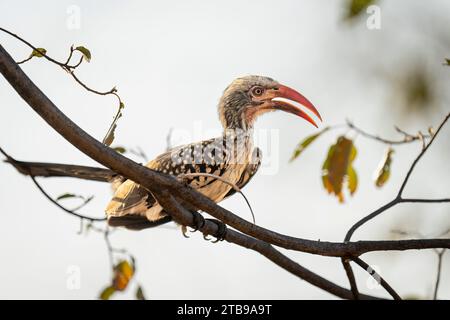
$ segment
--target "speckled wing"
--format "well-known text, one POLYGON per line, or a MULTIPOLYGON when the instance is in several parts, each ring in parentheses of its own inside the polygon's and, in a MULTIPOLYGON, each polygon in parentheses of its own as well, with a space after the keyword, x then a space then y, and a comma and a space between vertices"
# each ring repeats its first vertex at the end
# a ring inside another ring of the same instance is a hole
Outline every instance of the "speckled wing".
MULTIPOLYGON (((109 224, 113 226, 123 226, 133 229, 141 229, 154 226, 162 223, 170 221, 170 217, 165 214, 150 192, 138 184, 130 180, 127 180, 118 186, 112 199, 106 209, 109 224)), ((220 164, 211 163, 207 165, 204 163, 208 149, 215 143, 215 139, 211 139, 200 142, 181 146, 172 149, 162 154, 155 159, 149 162, 146 166, 151 169, 176 176, 198 172, 208 172, 219 175, 224 170, 224 166, 220 164)), ((184 177, 185 182, 197 189, 214 181, 214 178, 202 177, 184 177)))

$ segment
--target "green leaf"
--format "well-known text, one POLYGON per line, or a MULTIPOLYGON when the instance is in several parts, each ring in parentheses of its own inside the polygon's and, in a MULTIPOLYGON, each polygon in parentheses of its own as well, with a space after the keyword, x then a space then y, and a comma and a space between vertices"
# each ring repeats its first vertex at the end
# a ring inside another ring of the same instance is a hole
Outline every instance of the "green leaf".
POLYGON ((380 188, 387 182, 390 176, 392 160, 392 156, 394 152, 394 150, 390 147, 386 150, 385 154, 382 159, 376 172, 375 173, 375 185, 380 188))
POLYGON ((30 56, 30 58, 35 57, 39 57, 37 58, 43 57, 46 53, 47 52, 46 49, 42 48, 35 48, 37 49, 33 50, 30 56))
POLYGON ((309 145, 317 139, 320 135, 329 130, 329 127, 325 127, 324 129, 317 133, 309 136, 299 143, 295 149, 291 158, 289 161, 291 162, 297 158, 309 145))
POLYGON ((100 295, 100 299, 105 300, 109 300, 112 295, 116 292, 115 288, 112 286, 108 286, 102 291, 100 295))
POLYGON ((118 147, 114 147, 113 150, 115 150, 117 152, 122 154, 126 152, 126 149, 125 148, 121 146, 116 146, 118 147))
POLYGON ((445 61, 444 65, 450 66, 450 59, 446 58, 445 61))
POLYGON ((70 193, 65 193, 63 194, 62 194, 55 199, 58 201, 63 199, 72 198, 79 198, 80 196, 70 193))
POLYGON ((348 1, 347 10, 347 18, 353 19, 354 18, 358 16, 365 11, 366 8, 370 5, 376 1, 374 0, 350 0, 348 1))
POLYGON ((75 48, 75 50, 80 51, 83 55, 84 59, 88 62, 90 62, 91 58, 91 53, 86 47, 82 46, 79 46, 75 48))
POLYGON ((137 300, 146 300, 143 290, 144 289, 140 286, 139 286, 136 291, 135 296, 137 300))
POLYGON ((344 202, 343 187, 344 182, 346 182, 351 195, 355 192, 358 184, 357 175, 352 165, 352 163, 356 157, 357 151, 352 140, 348 139, 344 136, 340 136, 335 144, 330 147, 328 151, 327 156, 322 167, 322 182, 324 187, 328 193, 336 195, 340 202, 344 202))

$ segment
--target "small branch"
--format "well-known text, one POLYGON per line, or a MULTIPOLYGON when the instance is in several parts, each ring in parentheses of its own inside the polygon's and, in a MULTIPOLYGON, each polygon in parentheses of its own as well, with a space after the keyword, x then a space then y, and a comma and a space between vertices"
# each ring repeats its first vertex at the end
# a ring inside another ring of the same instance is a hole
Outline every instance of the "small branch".
POLYGON ((120 103, 121 101, 121 100, 119 96, 117 94, 117 89, 114 87, 111 89, 107 91, 102 92, 91 88, 91 87, 88 86, 77 77, 73 71, 70 71, 69 74, 73 77, 76 82, 80 84, 83 88, 90 92, 95 93, 95 94, 104 96, 107 95, 112 95, 116 96, 119 101, 120 103))
POLYGON ((369 273, 395 300, 402 300, 401 298, 391 286, 386 282, 384 278, 383 278, 372 268, 365 262, 362 259, 358 258, 352 258, 353 261, 363 269, 369 273))
MULTIPOLYGON (((0 27, 0 31, 2 31, 10 35, 23 43, 32 49, 32 50, 37 51, 38 48, 34 46, 24 39, 17 35, 5 29, 0 27)), ((42 52, 39 51, 44 58, 53 63, 58 65, 63 68, 66 67, 66 64, 58 61, 52 58, 46 54, 42 52)), ((24 61, 23 61, 21 62, 26 62, 24 61)))
POLYGON ((32 59, 34 57, 30 55, 29 57, 21 61, 17 62, 18 65, 22 64, 32 59))
POLYGON ((435 134, 431 138, 427 145, 423 148, 419 154, 415 159, 409 169, 395 199, 384 205, 360 220, 351 227, 347 233, 345 237, 344 241, 349 241, 354 232, 361 226, 374 218, 388 209, 400 203, 405 202, 425 202, 429 203, 436 202, 448 202, 447 199, 438 199, 434 200, 432 199, 428 200, 422 199, 403 199, 402 196, 403 192, 416 165, 432 144, 435 139, 447 121, 450 117, 450 112, 440 124, 435 134))
POLYGON ((352 123, 351 121, 347 119, 346 124, 349 128, 353 130, 359 134, 367 138, 380 142, 384 144, 393 145, 397 145, 409 143, 419 140, 422 138, 428 138, 431 136, 427 135, 422 135, 422 137, 418 135, 414 136, 406 133, 404 131, 400 131, 400 129, 396 128, 396 130, 404 134, 404 138, 401 140, 393 140, 380 137, 381 136, 371 134, 366 132, 352 123))
POLYGON ((447 121, 450 117, 450 113, 449 112, 439 126, 437 130, 429 142, 422 150, 413 162, 409 169, 401 186, 397 196, 398 198, 402 198, 403 192, 415 167, 422 157, 426 152, 432 144, 447 121))
MULTIPOLYGON (((118 120, 122 114, 122 110, 124 106, 123 102, 121 98, 117 93, 116 87, 113 87, 111 90, 103 92, 93 89, 87 85, 76 76, 74 72, 77 67, 81 64, 84 58, 85 57, 81 56, 79 62, 74 66, 69 65, 70 61, 75 50, 72 44, 68 58, 65 63, 56 60, 48 56, 47 54, 37 50, 37 48, 19 36, 1 27, 0 30, 12 36, 28 46, 35 51, 38 51, 44 58, 53 63, 59 66, 71 75, 75 81, 88 91, 96 94, 104 96, 109 95, 114 95, 118 100, 119 106, 113 121, 110 126, 102 142, 109 145, 111 143, 106 143, 110 138, 108 137, 112 136, 117 125, 118 120)), ((30 56, 30 57, 16 64, 23 63, 31 59, 34 56, 30 56)))
POLYGON ((106 221, 106 218, 98 218, 86 216, 75 212, 66 208, 61 205, 48 194, 43 188, 36 180, 33 176, 29 176, 40 191, 48 200, 67 213, 71 215, 75 216, 79 218, 88 220, 92 222, 97 221, 106 221))
POLYGON ((436 251, 438 258, 437 272, 435 285, 433 297, 434 300, 437 300, 438 291, 441 277, 442 263, 443 256, 446 250, 447 249, 443 249, 441 250, 436 250, 436 251))
POLYGON ((450 198, 432 199, 426 199, 408 198, 404 198, 400 199, 401 204, 402 203, 441 203, 450 202, 450 198))
POLYGON ((347 258, 342 258, 341 261, 350 285, 351 291, 355 300, 359 300, 359 296, 360 296, 357 285, 353 270, 347 258))
POLYGON ((400 202, 400 200, 399 199, 395 199, 377 209, 354 224, 348 231, 345 237, 344 242, 349 242, 354 232, 360 227, 367 222, 371 220, 383 212, 394 206, 400 202))

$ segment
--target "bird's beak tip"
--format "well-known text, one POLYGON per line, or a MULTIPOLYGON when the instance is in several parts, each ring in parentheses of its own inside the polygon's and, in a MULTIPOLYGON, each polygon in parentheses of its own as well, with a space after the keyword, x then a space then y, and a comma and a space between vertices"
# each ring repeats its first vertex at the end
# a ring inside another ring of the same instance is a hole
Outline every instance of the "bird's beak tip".
MULTIPOLYGON (((284 98, 298 103, 305 107, 309 110, 322 122, 322 118, 320 114, 313 104, 305 97, 301 94, 295 90, 283 85, 279 85, 276 91, 275 96, 277 98, 284 98)), ((281 101, 275 101, 276 105, 279 109, 287 112, 292 113, 303 118, 309 122, 317 128, 318 127, 314 120, 307 114, 299 108, 287 102, 281 101)))

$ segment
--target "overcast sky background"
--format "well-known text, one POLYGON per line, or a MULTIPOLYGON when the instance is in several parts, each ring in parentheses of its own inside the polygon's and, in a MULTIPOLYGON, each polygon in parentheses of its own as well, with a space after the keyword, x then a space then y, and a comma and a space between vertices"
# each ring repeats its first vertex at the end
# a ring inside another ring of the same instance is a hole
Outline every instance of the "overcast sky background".
MULTIPOLYGON (((326 125, 339 124, 349 118, 369 132, 395 138, 394 124, 412 133, 438 124, 449 109, 450 68, 442 66, 445 57, 450 57, 450 40, 448 29, 449 1, 381 1, 381 30, 369 30, 365 25, 366 13, 353 24, 343 23, 343 1, 86 1, 0 1, 0 25, 20 35, 38 47, 44 47, 52 57, 65 61, 70 44, 87 46, 92 52, 92 61, 76 70, 79 77, 93 88, 107 90, 116 85, 126 106, 113 144, 132 148, 140 146, 152 159, 165 149, 167 132, 171 129, 193 133, 201 125, 200 139, 210 137, 211 130, 220 130, 216 107, 223 89, 236 77, 249 74, 267 75, 303 93, 318 107, 326 125), (435 101, 432 108, 412 109, 402 106, 393 93, 403 72, 423 64, 433 77, 435 101), (71 30, 67 26, 71 4, 80 9, 80 29, 71 30)), ((354 163, 360 183, 357 193, 343 205, 324 191, 320 180, 320 169, 328 148, 340 132, 330 132, 314 144, 294 163, 287 163, 299 139, 318 131, 304 121, 284 113, 272 113, 257 121, 257 129, 276 130, 279 134, 278 167, 276 174, 258 174, 244 190, 252 204, 259 225, 289 235, 310 239, 340 241, 353 223, 391 199, 397 191, 410 163, 420 149, 419 144, 397 147, 394 159, 391 179, 381 191, 374 186, 372 176, 387 146, 359 137, 355 140, 360 153, 354 163)), ((64 213, 44 198, 28 178, 20 175, 10 165, 0 164, 0 253, 0 298, 94 299, 111 278, 105 243, 101 235, 93 232, 78 236, 79 220, 64 213), (76 290, 67 289, 68 269, 75 265, 81 269, 81 287, 76 290)), ((206 242, 198 232, 186 240, 176 228, 163 227, 139 232, 118 230, 111 237, 114 247, 125 247, 137 257, 137 281, 142 284, 149 299, 244 298, 280 299, 327 298, 331 296, 286 272, 255 253, 225 242, 214 244, 206 242)), ((0 119, 0 146, 19 160, 96 165, 57 134, 29 108, 2 77, 0 84, 2 115, 0 119)), ((56 66, 43 60, 34 59, 21 66, 31 79, 71 118, 94 137, 102 139, 116 110, 116 99, 88 93, 56 66)), ((363 259, 374 265, 400 294, 431 298, 435 279, 437 256, 432 251, 410 252, 368 253, 363 259)), ((450 228, 449 205, 413 205, 405 204, 388 211, 356 232, 354 239, 389 239, 393 228, 433 237, 450 228)), ((448 169, 450 126, 447 126, 418 166, 407 187, 406 195, 421 197, 448 197, 450 174, 448 169)), ((106 184, 68 179, 48 179, 42 182, 54 197, 64 192, 96 196, 83 213, 100 217, 112 193, 106 184)), ((291 258, 323 276, 344 286, 348 285, 339 260, 286 251, 291 258)), ((0 42, 18 61, 28 56, 30 49, 5 34, 0 34, 0 42)), ((444 257, 439 298, 450 298, 450 256, 448 252, 444 257)), ((249 220, 249 210, 239 195, 223 202, 223 206, 249 220)), ((385 297, 383 289, 373 288, 367 275, 355 267, 361 291, 385 297)), ((118 298, 133 298, 135 284, 118 298)))

